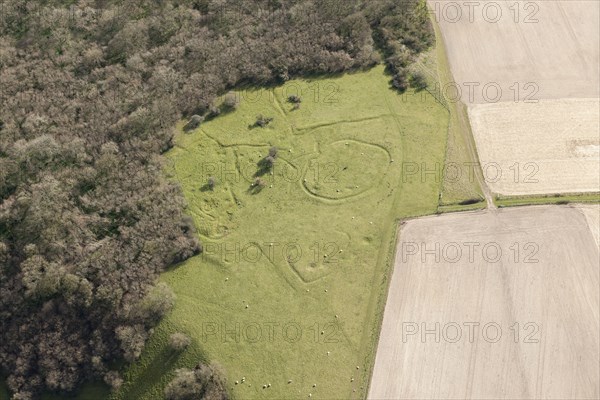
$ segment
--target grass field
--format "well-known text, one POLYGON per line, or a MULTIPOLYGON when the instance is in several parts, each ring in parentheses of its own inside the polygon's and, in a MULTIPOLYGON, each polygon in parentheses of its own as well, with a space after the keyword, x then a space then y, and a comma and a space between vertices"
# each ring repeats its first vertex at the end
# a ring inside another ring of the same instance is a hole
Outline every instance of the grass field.
POLYGON ((368 386, 394 247, 397 222, 400 218, 436 213, 441 182, 402 175, 405 162, 443 163, 449 115, 446 110, 429 95, 409 93, 401 96, 390 89, 382 66, 369 71, 325 79, 289 81, 285 86, 267 90, 240 91, 240 109, 215 119, 189 134, 178 133, 167 169, 182 186, 206 251, 161 276, 174 290, 178 298, 174 311, 160 324, 140 360, 127 370, 125 386, 115 398, 158 399, 176 367, 193 366, 197 360, 207 358, 222 364, 235 398, 346 398, 364 398, 368 386), (193 337, 194 346, 177 358, 164 349, 169 332, 182 331, 193 337), (280 149, 273 171, 263 174, 264 189, 252 187, 260 160, 266 156, 271 145, 280 149), (267 128, 250 128, 259 113, 275 119, 267 128), (301 109, 293 111, 286 96, 297 93, 303 98, 301 109), (217 181, 213 191, 206 184, 210 175, 217 181))
MULTIPOLYGON (((445 98, 452 95, 451 89, 445 89, 453 87, 454 82, 443 43, 441 33, 436 23, 432 20, 435 31, 437 45, 427 52, 422 54, 419 59, 411 68, 415 71, 419 72, 427 78, 428 90, 447 108, 450 117, 448 127, 447 143, 445 159, 442 170, 442 191, 440 199, 440 211, 453 210, 462 210, 478 208, 484 208, 486 203, 479 181, 475 176, 469 174, 470 165, 478 164, 477 156, 465 105, 460 101, 445 98), (478 200, 481 202, 465 208, 461 203, 470 200, 478 200)), ((429 170, 436 166, 427 166, 429 170)), ((479 168, 475 172, 480 173, 479 168)))
POLYGON ((495 196, 495 203, 500 207, 508 207, 528 205, 553 204, 567 204, 572 203, 595 204, 600 203, 600 193, 582 193, 578 194, 564 194, 540 196, 495 196))

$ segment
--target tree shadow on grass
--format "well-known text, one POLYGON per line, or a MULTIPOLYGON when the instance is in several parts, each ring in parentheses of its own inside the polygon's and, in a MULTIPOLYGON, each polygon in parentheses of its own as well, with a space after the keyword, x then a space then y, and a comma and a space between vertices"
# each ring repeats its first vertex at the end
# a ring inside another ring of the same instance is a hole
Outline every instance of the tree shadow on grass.
POLYGON ((264 183, 258 183, 256 180, 255 182, 251 184, 247 190, 247 193, 254 195, 255 195, 259 193, 263 190, 265 186, 264 183))
POLYGON ((257 170, 254 175, 255 181, 248 187, 247 193, 253 194, 257 194, 261 192, 264 188, 266 186, 266 182, 262 178, 263 176, 272 171, 274 162, 274 157, 268 156, 263 158, 257 162, 257 170))
POLYGON ((273 165, 273 159, 270 160, 269 157, 264 157, 257 162, 257 168, 258 168, 255 174, 254 175, 255 178, 259 178, 263 176, 272 171, 273 165))
POLYGON ((204 185, 200 187, 200 191, 203 192, 210 192, 214 191, 214 184, 212 187, 209 183, 205 183, 204 185))
POLYGON ((123 394, 124 394, 123 398, 130 399, 136 399, 143 398, 145 393, 147 393, 152 390, 153 386, 160 384, 161 380, 165 378, 167 372, 173 370, 179 360, 185 351, 179 352, 173 351, 167 346, 163 346, 160 352, 156 354, 152 360, 148 363, 146 363, 143 372, 136 376, 132 385, 127 387, 123 394))

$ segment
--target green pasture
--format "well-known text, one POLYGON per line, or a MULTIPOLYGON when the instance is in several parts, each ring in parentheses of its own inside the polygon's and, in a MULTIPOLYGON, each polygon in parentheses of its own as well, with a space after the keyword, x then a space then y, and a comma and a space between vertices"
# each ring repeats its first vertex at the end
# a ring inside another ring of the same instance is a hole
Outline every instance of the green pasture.
POLYGON ((403 167, 444 162, 449 114, 428 92, 399 94, 389 88, 389 79, 380 66, 367 71, 330 78, 295 80, 271 89, 247 89, 236 92, 240 100, 238 109, 202 124, 200 128, 185 134, 179 126, 175 148, 168 153, 167 172, 181 184, 205 252, 164 273, 161 279, 169 284, 178 296, 174 311, 161 323, 139 361, 126 370, 126 383, 116 398, 158 399, 176 367, 193 366, 198 359, 216 360, 225 371, 234 398, 365 398, 385 299, 398 221, 402 218, 437 213, 442 180, 403 167), (180 356, 170 354, 165 348, 167 335, 178 330, 192 336, 194 345, 180 356), (259 165, 273 145, 279 150, 273 169, 265 169, 259 165), (252 127, 258 114, 274 118, 266 128, 252 127), (292 93, 302 97, 301 107, 295 111, 287 99, 292 93), (210 176, 217 182, 212 191, 207 183, 210 176), (264 186, 254 186, 257 175, 264 186))

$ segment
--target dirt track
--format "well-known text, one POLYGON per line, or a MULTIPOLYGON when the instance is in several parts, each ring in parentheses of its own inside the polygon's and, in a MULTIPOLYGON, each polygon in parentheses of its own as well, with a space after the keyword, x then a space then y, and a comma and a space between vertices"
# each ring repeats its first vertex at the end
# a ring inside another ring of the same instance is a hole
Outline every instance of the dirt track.
POLYGON ((542 206, 429 217, 408 222, 402 227, 394 273, 392 277, 369 395, 369 399, 595 399, 599 398, 599 251, 587 221, 593 224, 597 209, 590 207, 542 206))

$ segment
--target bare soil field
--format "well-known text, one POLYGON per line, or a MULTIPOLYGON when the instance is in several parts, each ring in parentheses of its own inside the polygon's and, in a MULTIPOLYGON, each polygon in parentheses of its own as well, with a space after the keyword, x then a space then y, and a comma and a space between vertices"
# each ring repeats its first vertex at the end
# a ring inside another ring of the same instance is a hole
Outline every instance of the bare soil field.
POLYGON ((440 25, 455 81, 461 89, 462 99, 466 104, 500 101, 521 101, 537 99, 586 98, 599 96, 600 2, 595 0, 541 1, 493 1, 487 0, 474 2, 441 0, 428 0, 435 19, 440 25))
POLYGON ((402 227, 369 394, 370 399, 595 399, 599 398, 599 251, 587 219, 597 213, 591 207, 540 206, 437 216, 409 221, 402 227))
POLYGON ((486 182, 493 192, 505 195, 526 195, 556 193, 595 192, 600 191, 600 103, 598 99, 564 99, 560 100, 543 100, 536 104, 515 103, 479 104, 469 107, 469 116, 486 182))
POLYGON ((456 86, 444 89, 446 97, 459 99, 467 105, 485 179, 492 192, 505 196, 589 192, 600 192, 599 166, 600 162, 600 122, 598 98, 600 94, 600 2, 584 0, 559 1, 480 1, 474 2, 429 0, 430 9, 441 30, 456 86))
POLYGON ((583 205, 577 206, 583 213, 587 221, 593 236, 597 244, 600 248, 600 205, 583 205))

